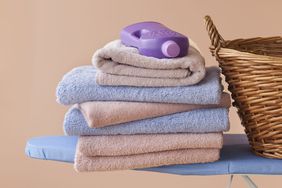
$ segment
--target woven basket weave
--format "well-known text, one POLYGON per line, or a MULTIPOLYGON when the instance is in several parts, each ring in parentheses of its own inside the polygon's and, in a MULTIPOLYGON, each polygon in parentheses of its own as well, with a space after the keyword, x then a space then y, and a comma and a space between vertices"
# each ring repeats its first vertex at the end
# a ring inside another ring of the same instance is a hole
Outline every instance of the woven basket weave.
POLYGON ((260 37, 247 39, 224 40, 218 32, 210 17, 205 16, 206 27, 211 41, 211 45, 210 49, 212 54, 217 60, 227 83, 229 84, 228 88, 231 93, 234 100, 233 105, 238 109, 238 113, 246 133, 253 152, 260 156, 271 158, 277 158, 282 159, 282 37, 272 37, 264 38, 260 37))

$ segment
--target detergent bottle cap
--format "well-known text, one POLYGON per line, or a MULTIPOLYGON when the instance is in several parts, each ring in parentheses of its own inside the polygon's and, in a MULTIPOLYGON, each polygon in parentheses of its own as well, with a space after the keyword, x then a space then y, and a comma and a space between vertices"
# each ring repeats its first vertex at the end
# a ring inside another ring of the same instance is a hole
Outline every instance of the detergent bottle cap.
POLYGON ((167 57, 172 57, 170 58, 176 57, 178 56, 180 52, 180 48, 178 44, 175 42, 171 40, 167 40, 169 41, 164 42, 162 45, 161 49, 163 54, 167 57))

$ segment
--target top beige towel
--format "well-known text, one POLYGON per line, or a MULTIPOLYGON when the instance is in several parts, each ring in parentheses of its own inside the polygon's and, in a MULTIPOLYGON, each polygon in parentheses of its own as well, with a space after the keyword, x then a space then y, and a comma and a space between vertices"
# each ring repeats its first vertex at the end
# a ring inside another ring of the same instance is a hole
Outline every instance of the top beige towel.
POLYGON ((229 108, 231 104, 231 100, 229 94, 223 93, 219 104, 209 105, 185 104, 154 103, 131 102, 113 101, 93 101, 80 104, 77 104, 76 107, 79 108, 88 124, 89 127, 102 127, 128 122, 150 118, 152 118, 171 114, 193 110, 204 108, 223 108, 221 107, 229 108))
POLYGON ((190 45, 188 53, 188 56, 170 59, 159 59, 152 57, 148 57, 140 55, 137 49, 132 47, 127 47, 122 44, 120 40, 116 40, 109 43, 101 49, 97 50, 93 56, 92 61, 93 65, 99 70, 96 75, 96 82, 100 85, 112 85, 135 86, 160 87, 169 86, 179 86, 192 85, 197 83, 203 79, 205 75, 205 60, 197 49, 197 48, 190 45))

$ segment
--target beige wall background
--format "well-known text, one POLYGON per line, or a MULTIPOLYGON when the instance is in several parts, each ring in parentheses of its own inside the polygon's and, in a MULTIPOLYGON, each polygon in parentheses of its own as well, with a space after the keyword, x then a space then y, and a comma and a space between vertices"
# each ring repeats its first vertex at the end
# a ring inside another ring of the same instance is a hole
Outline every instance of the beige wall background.
MULTIPOLYGON (((58 187, 65 187, 72 188, 79 187, 136 187, 168 187, 224 187, 228 181, 226 176, 193 177, 131 171, 79 174, 75 172, 70 164, 29 159, 24 154, 25 143, 29 137, 44 135, 62 135, 62 121, 67 107, 60 106, 55 101, 55 89, 58 82, 65 73, 75 66, 89 64, 93 52, 107 42, 118 37, 119 32, 122 27, 135 22, 150 20, 159 21, 176 30, 187 35, 197 42, 206 58, 207 65, 217 65, 216 61, 211 56, 208 49, 210 42, 204 27, 203 17, 207 14, 211 15, 224 38, 229 39, 244 37, 282 35, 281 12, 282 2, 278 0, 267 1, 243 0, 232 1, 216 0, 211 1, 195 0, 142 0, 138 1, 130 0, 15 0, 0 0, 0 110, 1 135, 0 140, 1 152, 0 187, 39 187, 43 188, 58 187)), ((260 187, 281 187, 279 176, 255 176, 254 179, 260 187)), ((236 114, 236 110, 232 108, 230 113, 231 127, 231 133, 242 133, 243 129, 236 114)), ((244 187, 242 180, 235 178, 234 187, 244 187)))

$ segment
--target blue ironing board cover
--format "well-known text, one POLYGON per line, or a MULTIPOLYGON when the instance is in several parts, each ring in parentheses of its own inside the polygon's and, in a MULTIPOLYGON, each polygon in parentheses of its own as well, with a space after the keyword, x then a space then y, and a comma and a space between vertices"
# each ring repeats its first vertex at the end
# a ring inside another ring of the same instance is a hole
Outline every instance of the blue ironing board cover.
MULTIPOLYGON (((241 134, 224 134, 224 145, 221 153, 221 157, 219 161, 211 163, 199 164, 175 165, 141 169, 136 170, 149 171, 181 175, 212 175, 235 174, 257 174, 278 175, 282 175, 282 160, 276 159, 269 159, 257 156, 252 153, 248 145, 246 136, 241 134)), ((75 154, 76 144, 79 137, 73 136, 46 136, 42 137, 36 137, 28 140, 25 150, 26 155, 32 158, 64 162, 73 163, 75 154)))

